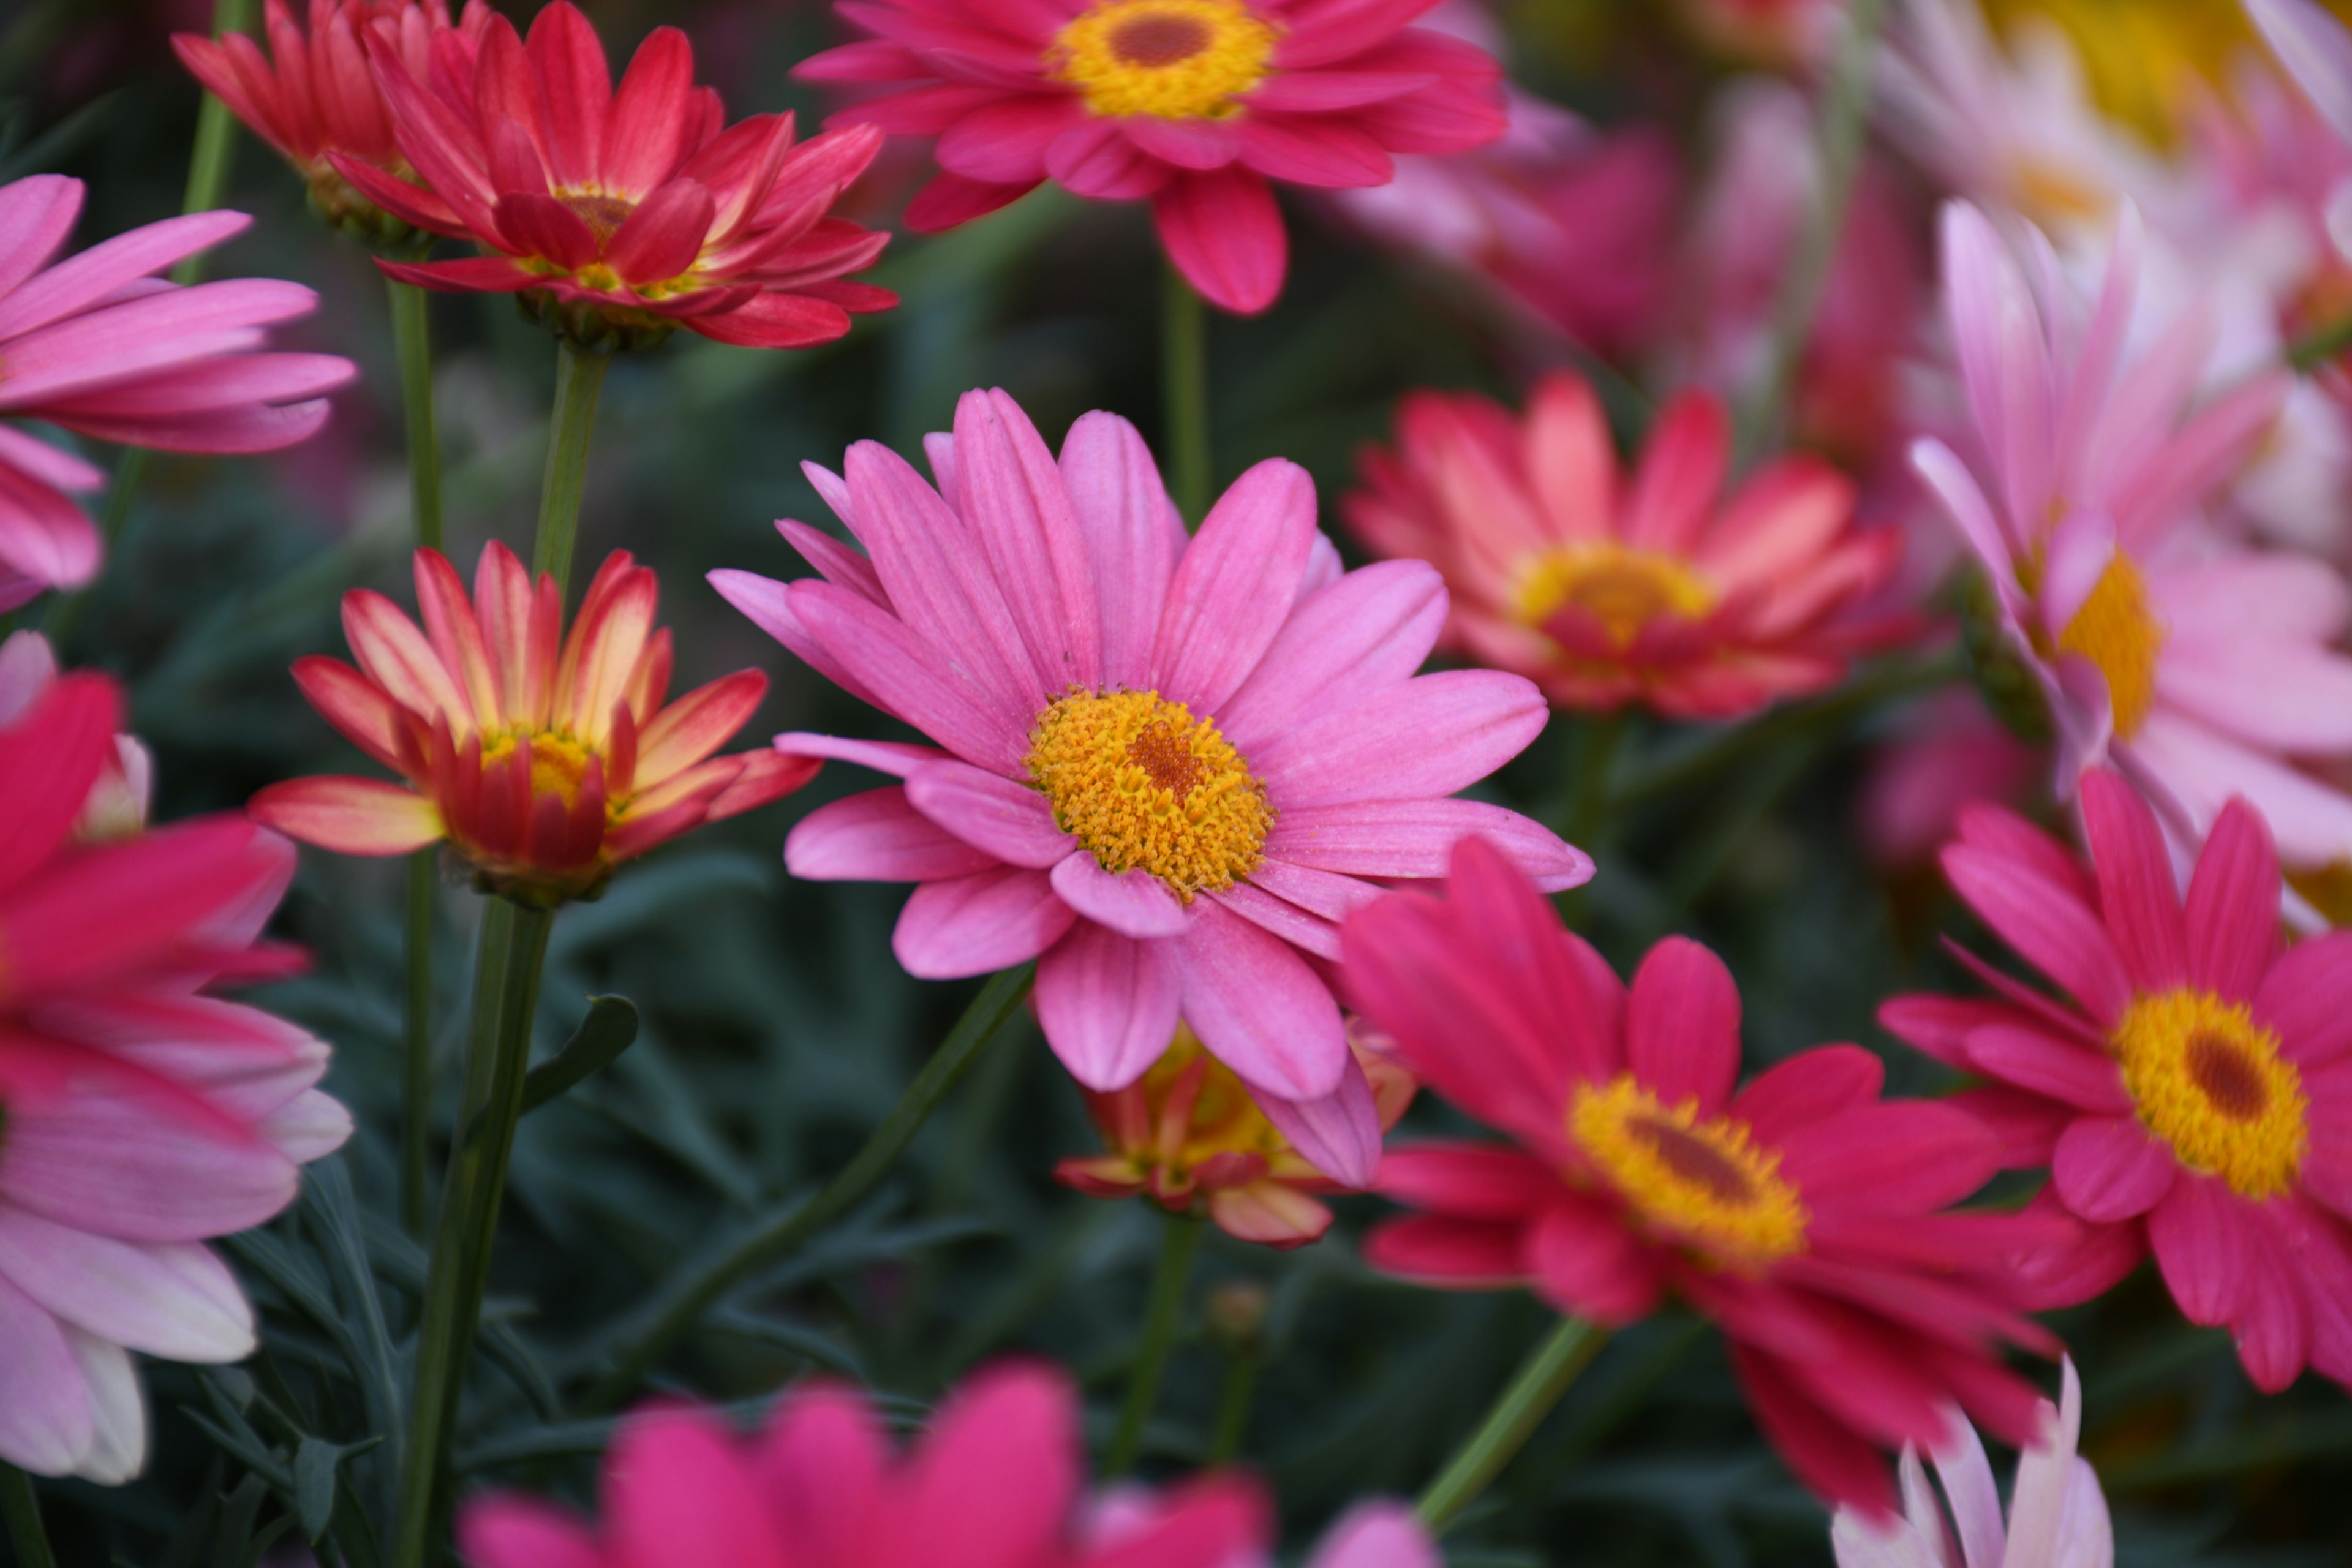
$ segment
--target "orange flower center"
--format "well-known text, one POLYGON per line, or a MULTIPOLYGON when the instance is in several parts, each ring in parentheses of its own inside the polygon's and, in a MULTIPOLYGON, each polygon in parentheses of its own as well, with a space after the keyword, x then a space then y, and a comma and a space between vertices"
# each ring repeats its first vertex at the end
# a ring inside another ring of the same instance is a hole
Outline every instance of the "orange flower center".
POLYGON ((2306 1100, 2296 1067, 2281 1057, 2277 1037, 2253 1020, 2248 1008, 2202 991, 2182 988, 2135 1000, 2111 1040, 2142 1123, 2191 1169, 2219 1176, 2242 1196, 2258 1200, 2275 1195, 2293 1184, 2307 1148, 2306 1100))
POLYGON ((1525 624, 1539 627, 1565 606, 1576 605, 1596 617, 1618 648, 1628 647, 1650 622, 1662 616, 1696 620, 1708 614, 1720 599, 1717 591, 1681 561, 1663 554, 1633 550, 1610 542, 1590 542, 1549 550, 1525 560, 1519 567, 1514 598, 1517 617, 1525 624))
POLYGON ((1809 1215, 1795 1187, 1779 1174, 1780 1154, 1754 1144, 1745 1124, 1726 1117, 1700 1117, 1693 1101, 1669 1107, 1627 1073, 1606 1083, 1580 1087, 1568 1114, 1568 1132, 1651 1228, 1698 1243, 1713 1255, 1741 1267, 1756 1268, 1802 1250, 1809 1215))
POLYGON ((1078 87, 1090 111, 1109 116, 1147 115, 1169 119, 1221 118, 1238 111, 1237 98, 1257 85, 1268 72, 1279 34, 1240 0, 1100 0, 1061 29, 1046 54, 1046 64, 1055 79, 1078 87))
POLYGON ((529 746, 531 796, 558 795, 567 807, 576 805, 590 755, 588 748, 566 735, 550 731, 510 731, 493 737, 486 734, 481 762, 484 768, 506 762, 520 746, 529 746))
POLYGON ((1263 785, 1210 719, 1195 719, 1184 704, 1166 702, 1156 692, 1129 690, 1099 694, 1076 690, 1049 706, 1033 731, 1027 763, 1032 778, 1052 805, 1056 822, 1114 874, 1139 868, 1153 874, 1187 903, 1199 890, 1225 889, 1257 866, 1274 816, 1263 785))
POLYGON ((2143 581, 2126 554, 2116 552, 2084 602, 2059 635, 2056 651, 2086 658, 2100 669, 2108 685, 2115 735, 2126 741, 2138 731, 2153 704, 2158 659, 2167 633, 2151 608, 2143 581))

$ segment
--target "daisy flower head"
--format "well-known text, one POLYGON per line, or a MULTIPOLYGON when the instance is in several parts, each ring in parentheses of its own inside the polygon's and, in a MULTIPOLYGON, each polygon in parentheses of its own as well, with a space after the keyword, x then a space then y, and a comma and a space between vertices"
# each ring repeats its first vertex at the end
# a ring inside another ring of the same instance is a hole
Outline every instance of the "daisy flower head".
POLYGON ((2084 770, 2113 762, 2152 796, 2179 842, 2195 844, 2231 797, 2243 796, 2266 816, 2290 865, 2316 868, 2352 855, 2352 801, 2294 764, 2352 752, 2352 664, 2332 647, 2352 614, 2342 578, 2310 558, 2237 549, 2204 527, 2201 508, 2242 467, 2273 420, 2288 384, 2284 374, 2263 373, 2200 405, 2193 400, 2211 342, 2211 319, 2194 303, 2136 352, 2132 329, 2140 281, 2141 226, 2126 208, 2095 301, 2084 308, 2037 235, 2034 268, 2022 268, 1979 212, 1956 203, 1945 209, 1942 241, 1950 324, 1979 459, 1973 467, 1932 437, 1915 444, 1912 460, 1984 569, 1997 608, 2000 636, 2041 691, 2057 734, 2057 786, 2068 797, 2084 770))
POLYGON ((1587 880, 1591 860, 1532 821, 1496 805, 1448 798, 1521 752, 1545 724, 1542 695, 1521 677, 1482 669, 1415 676, 1446 616, 1444 584, 1426 563, 1393 561, 1347 574, 1317 527, 1313 483, 1296 464, 1270 458, 1240 478, 1188 538, 1141 437, 1125 420, 1097 412, 1076 422, 1057 458, 1007 395, 966 394, 952 433, 929 441, 937 489, 877 442, 851 447, 842 474, 805 469, 865 553, 796 521, 778 526, 821 574, 787 584, 734 570, 711 574, 719 591, 821 674, 929 738, 922 746, 787 733, 776 744, 789 754, 851 760, 902 781, 818 808, 792 830, 785 861, 800 878, 917 881, 893 936, 900 963, 925 979, 973 976, 1037 958, 1036 1006, 1046 1040, 1083 1087, 1108 1094, 1142 1079, 1185 1022, 1209 1054, 1234 1072, 1308 1163, 1346 1185, 1366 1185, 1379 1156, 1379 1114, 1324 974, 1339 952, 1338 920, 1391 881, 1442 875, 1448 847, 1465 831, 1494 834, 1549 888, 1587 880))
POLYGON ((2113 1527, 2096 1474, 2076 1452, 2083 1417, 2079 1377, 2070 1357, 2063 1362, 2062 1400, 2039 1406, 2039 1434, 2021 1453, 2007 1520, 1981 1440, 1965 1423, 1956 1423, 1953 1439, 1934 1455, 1946 1506, 1939 1506, 1914 1447, 1906 1447, 1900 1470, 1903 1513, 1899 1519, 1875 1519, 1842 1507, 1832 1521, 1832 1540, 1838 1568, 2114 1568, 2113 1527))
POLYGON ((86 187, 76 178, 38 174, 0 186, 0 608, 16 608, 50 587, 80 587, 96 574, 103 553, 99 533, 69 495, 102 489, 106 475, 85 460, 18 428, 12 421, 36 419, 94 439, 173 452, 255 453, 289 447, 316 432, 329 416, 324 394, 352 380, 355 366, 336 355, 262 352, 268 328, 310 313, 317 295, 296 283, 257 279, 226 279, 183 288, 154 276, 172 265, 245 230, 250 218, 223 210, 186 216, 132 229, 63 260, 57 259, 81 211, 86 187))
POLYGON ((772 751, 713 755, 757 711, 768 684, 761 672, 742 669, 671 700, 672 636, 654 624, 658 582, 625 551, 607 557, 564 635, 562 595, 551 575, 531 576, 504 544, 491 541, 479 559, 471 600, 448 560, 430 548, 415 552, 415 574, 423 627, 372 589, 345 595, 342 624, 359 668, 320 655, 298 660, 293 675, 310 703, 343 734, 404 782, 326 775, 268 785, 248 804, 251 816, 297 839, 347 855, 397 856, 445 840, 487 889, 535 907, 596 896, 618 866, 694 827, 763 805, 805 784, 820 764, 772 751))
MULTIPOLYGON (((1317 1196, 1345 1189, 1300 1156, 1274 1118, 1254 1100, 1232 1069, 1205 1053, 1189 1028, 1181 1027, 1166 1053, 1137 1081, 1108 1094, 1083 1089, 1087 1108, 1111 1152, 1097 1157, 1063 1159, 1054 1172, 1058 1183, 1107 1200, 1148 1195, 1172 1214, 1201 1212, 1229 1236, 1284 1249, 1319 1240, 1334 1216, 1317 1196)), ((1416 1087, 1409 1072, 1359 1041, 1351 1041, 1358 1064, 1371 1088, 1380 1131, 1391 1131, 1410 1103, 1416 1087)))
MULTIPOLYGON (((1262 1559, 1271 1541, 1271 1510, 1255 1483, 1234 1475, 1212 1475, 1157 1491, 1129 1485, 1111 1494, 1087 1495, 1077 1393, 1059 1372, 1041 1365, 1006 1362, 979 1372, 949 1394, 919 1437, 898 1449, 864 1393, 820 1379, 797 1384, 780 1397, 760 1432, 739 1436, 715 1411, 673 1402, 649 1404, 624 1422, 603 1464, 600 1519, 592 1525, 567 1510, 516 1493, 489 1493, 465 1505, 457 1526, 461 1554, 475 1568, 663 1568, 687 1562, 745 1568, 884 1568, 909 1563, 982 1562, 1002 1568, 1227 1568, 1262 1559)), ((1346 1568, 1381 1568, 1362 1559, 1346 1568)))
POLYGON ((266 0, 263 44, 243 32, 173 35, 173 47, 188 71, 304 176, 312 209, 331 224, 365 240, 388 246, 410 241, 416 231, 357 192, 334 166, 330 154, 341 154, 398 179, 406 171, 380 89, 370 71, 366 38, 381 24, 388 57, 415 82, 428 79, 437 40, 447 35, 469 57, 494 15, 485 0, 466 0, 461 17, 453 23, 447 0, 309 0, 307 25, 298 22, 287 0, 266 0))
POLYGON ((556 0, 534 17, 527 43, 503 16, 491 16, 476 43, 450 32, 434 41, 432 68, 423 80, 409 73, 398 32, 381 20, 366 35, 370 66, 413 183, 339 150, 328 161, 363 197, 421 231, 477 242, 482 255, 446 262, 378 261, 388 276, 440 291, 515 293, 526 312, 580 345, 599 352, 650 346, 679 326, 724 343, 794 349, 834 341, 849 331, 849 312, 888 310, 897 300, 888 290, 846 279, 877 259, 888 237, 828 215, 880 148, 879 132, 857 127, 797 142, 792 114, 757 115, 728 127, 716 91, 694 85, 691 45, 677 27, 656 27, 639 47, 616 88, 594 28, 569 0, 556 0))
POLYGON ((143 831, 115 810, 123 759, 120 691, 103 677, 43 668, 42 649, 14 640, 0 658, 7 716, 0 721, 0 797, 11 802, 10 836, 0 859, 0 940, 8 952, 7 987, 0 1004, 0 1458, 36 1473, 119 1484, 138 1474, 145 1459, 148 1424, 133 1353, 200 1363, 235 1363, 255 1349, 254 1316, 233 1274, 204 1243, 268 1221, 296 1197, 300 1165, 340 1147, 352 1126, 344 1110, 315 1089, 330 1056, 325 1043, 258 1010, 208 995, 215 986, 285 975, 291 955, 257 942, 293 875, 291 846, 236 816, 214 816, 143 831))
POLYGON ((2080 1221, 2075 1240, 2034 1253, 2022 1273, 2037 1306, 2068 1305, 2103 1291, 2151 1250, 2172 1297, 2194 1323, 2230 1326, 2249 1376, 2266 1391, 2285 1387, 2305 1364, 2352 1385, 2352 932, 2336 932, 2282 947, 2280 867, 2263 818, 2241 801, 2225 807, 2198 856, 2183 898, 2155 814, 2120 777, 2105 769, 2085 777, 2081 796, 2089 865, 2005 809, 1972 807, 1941 860, 1955 890, 1987 926, 2062 992, 2055 1000, 1966 958, 1996 994, 1986 1000, 1909 995, 1885 1005, 1881 1024, 1925 1053, 1991 1081, 1969 1100, 2006 1137, 2005 1164, 2052 1172, 2037 1206, 2080 1221))
POLYGON ((1429 1089, 1513 1141, 1410 1143, 1389 1152, 1377 1190, 1421 1212, 1384 1223, 1365 1242, 1365 1258, 1380 1270, 1445 1289, 1529 1287, 1556 1310, 1612 1326, 1633 1323, 1675 1293, 1717 1324, 1757 1418, 1793 1472, 1821 1496, 1883 1516, 1893 1503, 1879 1449, 1942 1440, 1955 1403, 2015 1441, 2032 1435, 2034 1391, 2001 1365, 2000 1342, 2054 1351, 2047 1334, 2015 1312, 1997 1272, 2011 1251, 2073 1232, 2063 1219, 1950 1211, 1997 1172, 2001 1145, 1979 1120, 1948 1104, 1881 1101, 1882 1062, 1860 1047, 1835 1044, 1800 1053, 1739 1088, 1739 996, 1722 962, 1695 942, 1666 938, 1624 984, 1494 846, 1474 837, 1456 847, 1445 895, 1398 892, 1346 921, 1344 978, 1351 1000, 1429 1089))
POLYGON ((1453 594, 1448 640, 1481 661, 1530 676, 1561 708, 1608 710, 1636 703, 1673 717, 1726 719, 1836 683, 1873 635, 1844 614, 1885 582, 1897 563, 1898 536, 1853 528, 1852 482, 1815 458, 1779 458, 1722 498, 1730 456, 1728 421, 1718 398, 1688 392, 1664 410, 1632 475, 1622 477, 1599 402, 1582 380, 1562 372, 1539 382, 1522 417, 1475 394, 1413 393, 1400 410, 1396 449, 1370 448, 1362 458, 1363 486, 1341 503, 1352 529, 1381 554, 1434 562, 1453 594))
POLYGON ((1328 190, 1380 186, 1394 177, 1394 155, 1457 153, 1496 140, 1507 129, 1499 64, 1476 46, 1411 23, 1438 0, 1374 5, 1357 0, 1052 0, 1014 7, 978 0, 877 0, 839 7, 873 37, 813 57, 796 75, 882 92, 839 113, 834 122, 873 125, 891 133, 934 136, 940 173, 908 209, 908 226, 926 233, 950 227, 1001 207, 1048 179, 1088 200, 1149 200, 1165 253, 1198 292, 1224 310, 1247 315, 1267 309, 1282 290, 1288 243, 1272 188, 1276 183, 1328 190))

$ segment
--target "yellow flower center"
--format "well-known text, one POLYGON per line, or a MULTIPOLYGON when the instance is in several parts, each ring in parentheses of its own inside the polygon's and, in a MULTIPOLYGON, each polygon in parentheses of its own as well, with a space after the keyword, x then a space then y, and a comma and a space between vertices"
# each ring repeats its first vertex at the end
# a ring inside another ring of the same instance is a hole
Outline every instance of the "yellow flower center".
POLYGON ((2184 988, 2138 998, 2130 1005, 2113 1038, 2126 1088, 2147 1130, 2168 1144, 2185 1166, 2219 1176, 2242 1196, 2261 1200, 2284 1191, 2296 1176, 2307 1145, 2306 1100, 2296 1068, 2280 1056, 2276 1036, 2254 1022, 2246 1007, 2201 991, 2184 988))
POLYGON ((1700 1118, 1694 1101, 1668 1107, 1629 1074, 1621 1074, 1604 1085, 1580 1088, 1568 1116, 1568 1132, 1652 1227, 1697 1242, 1723 1261, 1745 1267, 1759 1267, 1803 1250, 1809 1216, 1796 1188, 1779 1174, 1780 1155, 1753 1144, 1746 1124, 1724 1117, 1700 1118))
POLYGON ((2153 703, 2158 658, 2167 630, 2154 614, 2140 576, 2127 557, 2119 551, 2112 559, 2082 605, 2062 631, 2056 644, 2059 652, 2084 657, 2098 668, 2107 681, 2116 737, 2128 741, 2138 731, 2153 703))
POLYGON ((511 731, 485 736, 481 761, 485 770, 507 761, 520 745, 529 745, 530 763, 530 792, 534 798, 552 794, 560 796, 568 808, 576 803, 590 755, 588 749, 569 736, 551 731, 511 731))
POLYGON ((1564 606, 1573 605, 1592 614, 1620 649, 1630 645, 1650 621, 1663 616, 1696 620, 1710 612, 1718 601, 1717 591, 1684 563, 1669 556, 1633 550, 1612 542, 1595 542, 1559 547, 1528 558, 1519 567, 1515 595, 1517 613, 1523 623, 1538 627, 1564 606))
POLYGON ((2099 219, 2114 205, 2111 195, 2050 161, 2029 156, 2020 159, 2013 171, 2019 206, 2040 224, 2053 225, 2099 219))
POLYGON ((1153 874, 1187 903, 1200 890, 1223 889, 1258 866, 1273 816, 1263 784, 1252 775, 1244 760, 1207 719, 1195 719, 1184 704, 1164 701, 1156 692, 1124 690, 1098 695, 1079 690, 1059 699, 1038 719, 1026 763, 1033 779, 1052 804, 1056 822, 1115 875, 1139 867, 1153 874))
POLYGON ((1105 116, 1147 115, 1168 119, 1220 118, 1237 111, 1236 98, 1253 89, 1267 73, 1279 34, 1239 0, 1099 0, 1059 31, 1045 58, 1055 78, 1080 88, 1089 111, 1105 116))
POLYGON ((1222 1153, 1251 1153, 1270 1158, 1289 1149, 1286 1140, 1272 1125, 1231 1069, 1206 1053, 1189 1026, 1181 1025, 1167 1052, 1145 1075, 1142 1085, 1154 1129, 1172 1090, 1197 1061, 1203 1066, 1181 1149, 1150 1151, 1181 1174, 1222 1153))
POLYGON ((600 252, 605 248, 634 211, 635 204, 626 198, 600 192, 583 191, 562 193, 558 199, 583 220, 595 239, 600 252))

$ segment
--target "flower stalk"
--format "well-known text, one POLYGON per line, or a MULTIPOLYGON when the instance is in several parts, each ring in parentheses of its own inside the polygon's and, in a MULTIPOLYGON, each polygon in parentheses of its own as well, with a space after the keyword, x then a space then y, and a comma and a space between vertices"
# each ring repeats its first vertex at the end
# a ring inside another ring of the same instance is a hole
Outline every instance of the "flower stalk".
POLYGON ((1105 1461, 1104 1475, 1114 1479, 1129 1472, 1139 1456, 1146 1424, 1157 1404, 1160 1387, 1178 1337, 1189 1283, 1204 1230, 1202 1218, 1185 1213, 1167 1215, 1162 1245, 1149 1301, 1142 1338, 1130 1375, 1126 1402, 1105 1461))
POLYGON ((484 1290, 517 1121, 520 1118, 540 981, 554 913, 494 896, 484 900, 463 1101, 431 1252, 416 1356, 416 1373, 392 1559, 394 1568, 424 1568, 444 1500, 443 1476, 484 1290))
POLYGON ((1605 1342, 1607 1331, 1580 1318, 1564 1318, 1527 1359, 1471 1436, 1425 1489, 1415 1506, 1420 1519, 1433 1532, 1441 1532, 1486 1489, 1521 1448, 1605 1342))
POLYGON ((566 592, 576 540, 589 452, 601 388, 610 363, 611 354, 581 349, 567 338, 558 338, 556 389, 550 422, 549 445, 532 562, 533 576, 544 573, 553 575, 560 592, 566 592))
POLYGON ((1019 1011, 1034 978, 1034 961, 999 973, 989 980, 887 1116, 847 1165, 814 1195, 721 1247, 699 1264, 689 1267, 649 1305, 641 1327, 630 1335, 583 1403, 590 1413, 612 1410, 631 1394, 646 1373, 699 1317, 753 1271, 790 1253, 862 1199, 890 1167, 989 1044, 1019 1011))
POLYGON ((1206 316, 1202 297, 1171 263, 1165 270, 1162 315, 1162 388, 1171 494, 1188 526, 1197 531, 1206 513, 1214 480, 1207 374, 1206 316))
POLYGON ((48 1540, 31 1478, 19 1468, 0 1460, 0 1517, 5 1517, 7 1538, 20 1568, 57 1568, 57 1561, 48 1540))

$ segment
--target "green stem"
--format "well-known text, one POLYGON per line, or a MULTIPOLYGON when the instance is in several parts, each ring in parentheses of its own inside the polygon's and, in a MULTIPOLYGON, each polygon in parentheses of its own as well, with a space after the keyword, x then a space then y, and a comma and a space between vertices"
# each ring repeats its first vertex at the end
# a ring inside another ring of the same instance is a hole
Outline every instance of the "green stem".
POLYGON ((1261 1352, 1246 1349, 1234 1352, 1230 1358, 1209 1457, 1211 1466, 1228 1464, 1239 1456, 1244 1441, 1261 1363, 1261 1352))
POLYGON ((431 957, 433 904, 437 869, 437 849, 428 847, 411 856, 408 868, 404 952, 405 967, 403 1155, 401 1205, 404 1229, 421 1240, 429 1222, 429 1150, 434 1084, 431 1021, 433 996, 431 957))
POLYGON ((1741 421, 1739 449, 1743 466, 1756 458, 1769 443, 1790 398, 1836 252, 1860 166, 1873 81, 1874 60, 1887 0, 1854 0, 1847 8, 1845 34, 1822 104, 1819 130, 1820 205, 1800 235, 1773 307, 1763 372, 1741 421))
MULTIPOLYGON (((218 205, 226 183, 236 144, 236 120, 223 101, 208 91, 202 98, 182 212, 185 215, 211 210, 218 205)), ((122 452, 111 480, 100 526, 106 556, 110 557, 126 524, 134 496, 142 482, 150 456, 144 447, 128 447, 122 452)), ((83 611, 89 586, 53 600, 42 626, 50 642, 60 647, 83 611)), ((213 36, 249 30, 257 9, 257 0, 215 0, 213 36)), ((170 274, 173 282, 186 287, 201 280, 207 256, 202 251, 180 260, 170 274)))
POLYGON ((419 1330, 408 1445, 404 1457, 392 1561, 395 1568, 422 1568, 430 1557, 443 1491, 443 1476, 481 1304, 530 1052, 532 1025, 553 911, 526 908, 493 896, 483 906, 463 1102, 433 1243, 419 1330))
POLYGON ((1164 410, 1172 496, 1190 528, 1198 529, 1210 504, 1213 469, 1207 373, 1206 319, 1202 299, 1171 264, 1165 273, 1162 316, 1162 365, 1164 410))
POLYGON ((1105 1478, 1119 1478, 1130 1470, 1139 1452, 1145 1426, 1157 1404, 1160 1389, 1176 1342, 1190 1278, 1204 1229, 1204 1221, 1191 1215, 1168 1215, 1140 1343, 1130 1374, 1127 1398, 1105 1462, 1105 1478))
POLYGON ((584 1402, 590 1413, 610 1410, 633 1393, 646 1373, 698 1319, 751 1273, 786 1255, 845 1214, 878 1182, 987 1046, 1017 1013, 1034 976, 1033 962, 992 976, 891 1111, 853 1159, 824 1188, 680 1271, 645 1310, 642 1327, 632 1331, 584 1402))
POLYGON ((1434 1532, 1440 1532, 1487 1488, 1522 1447, 1599 1350, 1607 1331, 1581 1320, 1563 1319, 1528 1358, 1476 1430, 1423 1493, 1416 1509, 1421 1520, 1434 1532))
POLYGON ((58 1568, 40 1513, 38 1500, 30 1477, 19 1468, 0 1460, 0 1508, 18 1568, 58 1568))
POLYGON ((561 591, 566 591, 576 539, 589 451, 602 385, 611 356, 579 349, 566 338, 557 339, 557 376, 533 558, 533 574, 552 574, 561 591))
POLYGON ((2290 344, 2285 357, 2289 367, 2299 374, 2307 374, 2326 364, 2352 346, 2352 315, 2347 315, 2314 329, 2290 344))
POLYGON ((437 551, 443 549, 443 531, 440 463, 435 412, 427 293, 422 288, 387 279, 391 317, 403 402, 408 457, 412 511, 417 545, 437 551))

